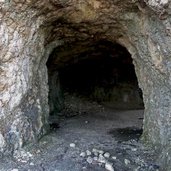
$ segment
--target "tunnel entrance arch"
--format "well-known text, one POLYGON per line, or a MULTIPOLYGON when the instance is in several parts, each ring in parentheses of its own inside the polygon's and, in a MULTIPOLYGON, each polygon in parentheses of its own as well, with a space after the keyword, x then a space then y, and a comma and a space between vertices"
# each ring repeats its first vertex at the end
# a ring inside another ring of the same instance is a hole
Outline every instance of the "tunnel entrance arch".
MULTIPOLYGON (((169 16, 162 17, 157 15, 157 9, 170 8, 167 1, 165 6, 159 3, 155 3, 151 11, 148 7, 152 7, 150 1, 145 4, 127 1, 123 5, 123 1, 103 1, 101 5, 98 1, 93 2, 88 1, 80 2, 74 1, 65 3, 61 2, 53 3, 51 1, 39 3, 29 2, 23 3, 23 9, 19 3, 11 3, 4 1, 2 4, 2 11, 1 34, 2 32, 1 41, 2 50, 1 57, 1 92, 0 109, 1 117, 0 138, 2 142, 0 146, 2 153, 11 153, 20 149, 26 142, 30 142, 45 135, 48 129, 47 124, 47 118, 49 109, 48 100, 47 69, 45 65, 48 54, 52 46, 54 40, 84 40, 91 37, 106 37, 117 40, 124 39, 126 43, 122 42, 131 52, 136 67, 136 71, 140 85, 143 91, 145 106, 144 132, 143 134, 144 142, 154 146, 162 152, 164 162, 167 170, 170 170, 170 155, 171 157, 170 142, 171 133, 170 116, 171 93, 170 86, 171 82, 170 71, 170 46, 171 42, 168 22, 169 16)), ((65 58, 63 64, 69 59, 65 58)), ((53 109, 53 106, 49 108, 53 109)))
MULTIPOLYGON (((107 40, 101 40, 93 42, 83 42, 75 43, 70 46, 66 45, 56 48, 52 53, 49 58, 47 62, 48 73, 49 79, 49 95, 50 117, 56 120, 57 123, 60 116, 70 116, 88 112, 84 107, 84 101, 96 102, 96 103, 114 110, 143 110, 144 108, 142 92, 138 85, 138 82, 135 71, 132 61, 131 55, 126 48, 117 43, 114 43, 107 40), (82 106, 82 110, 80 107, 77 106, 82 106)), ((136 119, 141 119, 142 122, 143 117, 139 117, 136 119)), ((90 107, 92 105, 89 103, 90 107)))

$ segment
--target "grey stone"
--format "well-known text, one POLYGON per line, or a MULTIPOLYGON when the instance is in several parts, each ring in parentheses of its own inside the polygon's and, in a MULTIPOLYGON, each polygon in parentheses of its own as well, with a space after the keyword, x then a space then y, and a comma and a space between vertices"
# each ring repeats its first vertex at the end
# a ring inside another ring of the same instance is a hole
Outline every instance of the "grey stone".
POLYGON ((116 156, 112 156, 112 159, 115 160, 118 158, 116 156))
MULTIPOLYGON (((113 42, 117 42, 126 47, 132 56, 140 88, 142 89, 145 108, 142 141, 158 150, 162 149, 160 155, 161 161, 165 170, 171 171, 170 158, 170 142, 171 132, 170 119, 171 115, 170 110, 171 98, 171 61, 170 57, 171 51, 171 20, 170 16, 171 8, 171 2, 168 0, 163 0, 117 1, 102 0, 102 1, 62 1, 56 2, 56 0, 47 1, 37 0, 36 2, 29 0, 22 2, 22 6, 19 1, 8 1, 0 0, 0 7, 1 8, 0 17, 1 22, 0 29, 0 45, 1 49, 0 60, 0 71, 1 75, 0 84, 0 139, 2 140, 0 144, 0 150, 12 155, 14 151, 20 151, 24 144, 33 142, 47 133, 49 129, 48 120, 50 111, 57 108, 53 103, 49 107, 48 99, 49 93, 48 78, 46 63, 53 50, 65 42, 70 43, 86 40, 104 39, 105 38, 113 42), (74 27, 69 27, 64 24, 60 26, 53 25, 61 19, 61 23, 69 22, 74 27), (71 28, 77 27, 76 30, 71 28), (166 148, 169 154, 166 153, 166 148)), ((65 59, 55 58, 56 63, 66 63, 73 60, 72 56, 64 55, 65 59)), ((57 86, 49 86, 55 90, 59 90, 57 86)), ((54 99, 61 100, 57 96, 50 99, 54 99)))
POLYGON ((105 157, 101 154, 100 153, 98 160, 98 162, 103 163, 107 162, 106 161, 105 157))
POLYGON ((85 157, 86 155, 86 153, 85 152, 81 152, 80 155, 81 157, 85 157))
POLYGON ((87 150, 86 151, 86 155, 89 156, 92 154, 91 151, 87 150))
POLYGON ((130 164, 130 160, 126 159, 124 159, 124 161, 125 165, 126 165, 130 164))
POLYGON ((93 157, 93 160, 96 161, 98 160, 98 157, 93 157))
POLYGON ((30 166, 34 166, 34 163, 32 162, 31 161, 30 166))
POLYGON ((107 162, 105 165, 105 169, 109 171, 114 171, 114 169, 112 165, 112 164, 107 162))
POLYGON ((93 161, 92 157, 88 156, 87 160, 86 161, 90 164, 92 164, 93 161))
POLYGON ((105 154, 104 152, 104 157, 109 158, 110 157, 110 153, 106 152, 105 154))
POLYGON ((76 147, 75 143, 71 143, 70 146, 71 148, 75 148, 76 147))

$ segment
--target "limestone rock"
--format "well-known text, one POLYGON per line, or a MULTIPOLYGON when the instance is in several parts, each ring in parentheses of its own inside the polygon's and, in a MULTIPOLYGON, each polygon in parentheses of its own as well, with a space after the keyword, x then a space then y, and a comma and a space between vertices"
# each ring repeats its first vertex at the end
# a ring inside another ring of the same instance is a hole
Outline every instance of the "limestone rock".
POLYGON ((70 146, 71 148, 75 148, 76 147, 75 143, 71 143, 70 146))
POLYGON ((30 166, 34 166, 34 163, 32 162, 31 161, 30 166))
POLYGON ((105 154, 104 152, 104 157, 109 158, 110 157, 110 153, 106 152, 105 154))
POLYGON ((105 169, 109 171, 114 171, 114 169, 112 165, 112 164, 107 162, 105 165, 105 169))
POLYGON ((112 159, 115 160, 118 158, 116 156, 112 156, 112 159))
POLYGON ((86 155, 89 156, 92 154, 91 151, 87 150, 86 151, 86 155))
POLYGON ((125 165, 126 165, 130 164, 130 160, 126 159, 124 159, 124 161, 125 165))
POLYGON ((98 150, 98 153, 103 154, 104 154, 104 151, 102 150, 98 150))
POLYGON ((92 150, 93 153, 98 153, 98 150, 94 148, 92 150))
POLYGON ((92 164, 93 161, 92 157, 88 156, 87 160, 86 161, 90 164, 92 164))
POLYGON ((107 162, 106 161, 105 157, 101 154, 100 153, 98 160, 98 162, 103 163, 107 162))
POLYGON ((131 151, 135 151, 133 152, 137 151, 137 148, 131 148, 131 151))
POLYGON ((86 153, 85 152, 81 152, 80 155, 81 157, 85 157, 86 155, 86 153))
POLYGON ((96 161, 98 160, 98 157, 93 157, 93 160, 96 161))
MULTIPOLYGON (((166 171, 171 171, 170 157, 165 150, 167 148, 170 155, 170 144, 171 131, 170 119, 171 115, 170 111, 171 95, 171 61, 170 57, 171 51, 171 20, 170 16, 171 12, 171 2, 168 0, 142 0, 138 1, 124 0, 108 0, 94 1, 90 0, 84 1, 79 0, 65 1, 58 1, 54 0, 48 1, 42 0, 32 1, 34 0, 22 1, 22 6, 19 1, 9 1, 1 0, 0 3, 0 47, 1 51, 0 58, 0 138, 0 151, 6 154, 10 154, 21 149, 25 143, 33 142, 47 133, 49 128, 48 122, 49 112, 57 108, 53 104, 49 106, 49 98, 48 74, 46 62, 56 48, 65 44, 70 45, 77 43, 82 47, 84 43, 89 45, 94 43, 99 40, 105 39, 112 42, 116 42, 126 47, 132 56, 140 88, 142 89, 145 108, 142 140, 158 149, 162 149, 161 154, 161 160, 166 171)), ((61 58, 57 58, 51 61, 61 65, 75 60, 75 52, 63 50, 61 58)), ((55 90, 59 90, 58 85, 49 86, 55 90)), ((79 54, 85 52, 80 49, 79 54)), ((53 99, 59 99, 56 95, 53 99)))

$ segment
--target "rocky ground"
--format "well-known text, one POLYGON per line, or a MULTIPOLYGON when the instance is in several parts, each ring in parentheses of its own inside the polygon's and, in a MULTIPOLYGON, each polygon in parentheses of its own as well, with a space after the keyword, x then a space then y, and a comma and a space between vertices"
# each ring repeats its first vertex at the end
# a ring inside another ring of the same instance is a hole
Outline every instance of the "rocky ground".
MULTIPOLYGON (((159 171, 160 169, 159 165, 155 161, 155 155, 153 151, 146 148, 138 141, 142 131, 142 124, 143 110, 138 110, 122 111, 106 108, 96 103, 86 102, 84 106, 84 110, 81 110, 83 105, 81 104, 76 106, 80 109, 76 116, 61 119, 60 128, 56 125, 51 125, 51 133, 43 137, 38 144, 31 148, 28 146, 19 154, 15 154, 15 159, 7 158, 0 159, 0 171, 106 171, 159 171)), ((71 102, 71 107, 73 107, 77 99, 73 99, 73 105, 71 102)))

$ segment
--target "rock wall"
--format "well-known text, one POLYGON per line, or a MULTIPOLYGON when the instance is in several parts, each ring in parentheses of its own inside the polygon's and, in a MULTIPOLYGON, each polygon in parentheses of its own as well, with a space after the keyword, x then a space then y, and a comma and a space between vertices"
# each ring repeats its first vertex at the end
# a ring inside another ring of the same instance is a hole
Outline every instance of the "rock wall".
POLYGON ((143 91, 145 107, 145 114, 143 140, 152 145, 161 150, 162 159, 165 170, 171 170, 169 161, 171 156, 171 152, 170 148, 171 142, 171 93, 170 89, 171 79, 170 71, 171 61, 170 57, 171 43, 171 19, 170 15, 171 4, 169 0, 131 0, 107 0, 91 0, 87 1, 77 0, 48 0, 41 0, 36 1, 32 0, 0 0, 0 47, 1 51, 0 58, 0 136, 0 151, 4 153, 13 153, 21 148, 26 142, 32 142, 43 135, 48 130, 47 121, 49 111, 48 100, 48 82, 46 64, 48 57, 54 48, 63 43, 71 44, 71 42, 89 40, 90 42, 100 39, 105 39, 118 42, 126 47, 132 55, 134 62, 140 86, 143 91))
POLYGON ((25 8, 20 6, 15 6, 15 4, 1 3, 1 10, 0 41, 1 53, 0 57, 1 61, 1 88, 0 105, 1 135, 0 133, 1 141, 1 147, 0 145, 1 152, 13 152, 17 149, 21 148, 23 144, 43 135, 45 132, 44 126, 46 126, 46 119, 39 114, 44 113, 48 113, 47 97, 48 91, 46 84, 43 88, 44 81, 42 81, 42 77, 40 74, 46 73, 46 67, 41 68, 41 58, 44 52, 44 35, 39 26, 42 20, 35 18, 34 20, 30 11, 21 11, 17 8, 25 8))
POLYGON ((171 154, 170 153, 170 142, 171 136, 170 131, 171 127, 170 116, 171 115, 170 110, 171 99, 170 82, 170 45, 171 41, 169 28, 170 18, 163 20, 160 19, 160 16, 148 13, 152 15, 144 15, 141 17, 136 19, 134 25, 134 30, 129 28, 129 38, 131 43, 123 40, 125 46, 129 44, 128 48, 132 54, 140 86, 143 91, 145 107, 144 130, 142 139, 156 149, 160 149, 163 165, 163 170, 170 170, 170 166, 169 163, 171 154), (134 45, 132 47, 132 41, 134 45))

